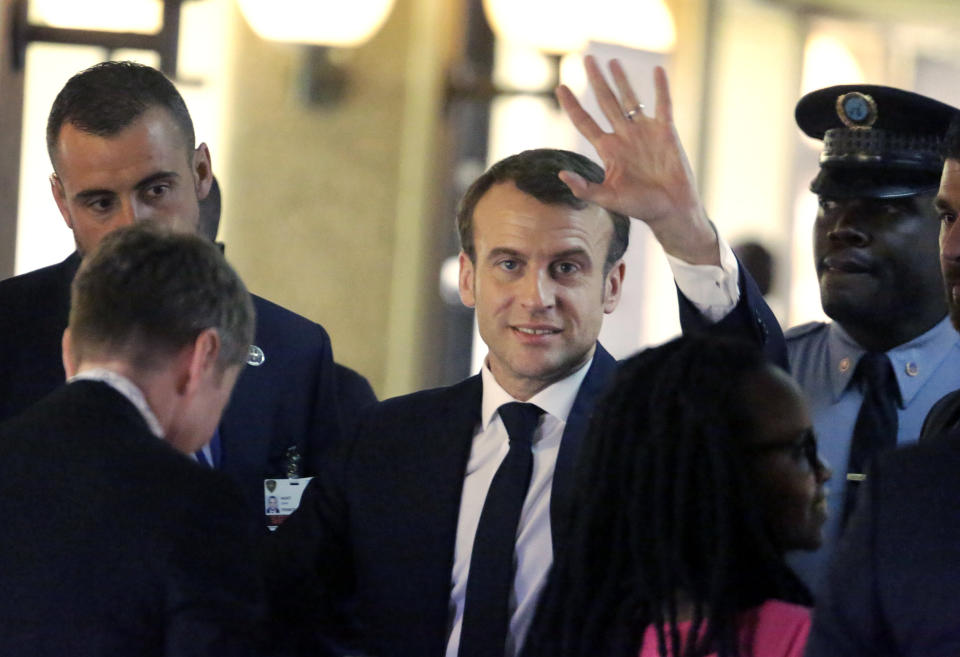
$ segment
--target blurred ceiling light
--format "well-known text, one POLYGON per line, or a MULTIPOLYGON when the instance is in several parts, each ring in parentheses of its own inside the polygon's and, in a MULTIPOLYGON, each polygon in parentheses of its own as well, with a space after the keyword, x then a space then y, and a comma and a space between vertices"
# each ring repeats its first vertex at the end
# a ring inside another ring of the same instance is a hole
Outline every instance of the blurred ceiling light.
POLYGON ((594 0, 590 7, 596 17, 588 40, 603 43, 614 44, 645 51, 666 53, 672 50, 676 42, 676 29, 672 13, 663 0, 594 0))
POLYGON ((594 0, 586 6, 581 0, 483 0, 486 16, 497 36, 506 41, 524 44, 549 53, 567 53, 583 50, 588 42, 593 41, 619 45, 645 51, 666 52, 675 45, 676 31, 672 15, 664 0, 594 0))
POLYGON ((586 31, 580 15, 592 10, 578 0, 484 0, 483 4, 486 16, 493 30, 499 38, 505 41, 528 46, 550 53, 563 53, 579 50, 586 41, 586 31))
POLYGON ((133 32, 154 33, 162 28, 162 3, 158 0, 85 0, 81 2, 74 0, 31 0, 29 5, 30 19, 34 23, 52 27, 123 32, 133 32))
POLYGON ((562 57, 560 68, 560 81, 571 89, 575 94, 579 96, 588 89, 588 80, 584 69, 583 56, 579 53, 570 53, 562 57))
POLYGON ((832 36, 820 34, 811 36, 805 45, 801 95, 814 90, 839 84, 852 84, 864 82, 863 70, 851 50, 840 40, 832 36))
POLYGON ((245 18, 255 32, 264 39, 305 44, 341 47, 357 46, 368 40, 383 24, 394 4, 394 0, 351 0, 347 2, 335 2, 320 0, 238 0, 238 4, 245 18))
POLYGON ((534 90, 549 88, 556 84, 556 72, 550 58, 539 51, 512 42, 498 41, 495 45, 496 53, 494 59, 493 80, 496 85, 516 89, 530 89, 534 90))

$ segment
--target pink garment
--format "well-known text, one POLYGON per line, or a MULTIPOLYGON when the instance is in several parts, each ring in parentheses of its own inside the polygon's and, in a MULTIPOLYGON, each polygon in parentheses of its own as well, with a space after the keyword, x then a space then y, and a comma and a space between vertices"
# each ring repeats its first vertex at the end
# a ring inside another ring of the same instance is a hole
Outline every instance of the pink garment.
MULTIPOLYGON (((753 652, 748 654, 745 647, 741 649, 741 657, 802 657, 810 628, 810 608, 776 600, 767 600, 763 604, 744 613, 741 618, 740 636, 742 642, 753 633, 753 652)), ((656 633, 653 626, 648 626, 645 632, 639 657, 659 657, 656 633)), ((690 621, 679 624, 681 639, 685 640, 690 625, 690 621)))

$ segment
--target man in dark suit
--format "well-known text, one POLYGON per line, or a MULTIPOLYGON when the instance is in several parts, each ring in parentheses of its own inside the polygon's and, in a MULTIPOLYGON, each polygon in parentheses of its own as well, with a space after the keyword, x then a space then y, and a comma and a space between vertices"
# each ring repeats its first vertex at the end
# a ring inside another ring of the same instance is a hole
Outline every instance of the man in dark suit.
MULTIPOLYGON (((73 231, 78 251, 59 264, 0 282, 0 340, 6 355, 0 361, 0 419, 13 416, 63 382, 64 372, 60 360, 60 336, 67 324, 69 285, 83 257, 111 230, 142 220, 154 220, 191 232, 198 230, 200 200, 207 197, 213 178, 207 145, 195 146, 193 125, 183 99, 171 83, 157 70, 128 62, 107 62, 77 74, 64 86, 51 108, 47 129, 48 150, 54 170, 50 188, 67 225, 73 231)), ((252 515, 264 523, 263 479, 314 474, 322 459, 321 451, 340 437, 342 421, 330 341, 323 327, 256 296, 257 328, 248 362, 229 406, 209 448, 200 456, 239 481, 252 515)))
MULTIPOLYGON (((459 287, 462 302, 475 309, 480 334, 490 350, 480 374, 455 385, 385 401, 371 412, 338 459, 309 485, 300 508, 280 529, 272 542, 270 588, 277 618, 289 621, 285 631, 305 654, 321 649, 331 636, 379 656, 517 655, 522 647, 553 557, 565 545, 572 502, 572 479, 595 400, 610 380, 617 363, 597 342, 603 316, 617 306, 625 269, 622 258, 629 234, 628 211, 646 201, 634 194, 639 172, 622 170, 646 138, 645 125, 630 121, 608 88, 604 107, 617 132, 603 134, 565 89, 560 99, 579 127, 594 139, 612 177, 582 155, 551 149, 529 150, 496 163, 466 192, 456 219, 461 242, 459 287), (503 505, 500 490, 524 466, 525 478, 503 505), (360 638, 343 636, 340 612, 348 609, 360 638)), ((671 227, 701 237, 684 256, 716 258, 717 240, 705 216, 693 215, 671 227)), ((593 66, 595 90, 607 87, 593 66)), ((672 122, 665 113, 662 126, 669 136, 672 122)))
MULTIPOLYGON (((960 391, 954 391, 938 402, 928 414, 918 445, 880 457, 870 471, 847 532, 829 568, 826 587, 815 614, 807 654, 813 657, 876 655, 932 657, 960 654, 960 607, 957 596, 957 582, 960 575, 960 482, 956 474, 960 465, 960 391)), ((952 326, 960 331, 960 195, 960 118, 954 118, 944 142, 945 162, 935 204, 940 220, 940 262, 952 326)))
POLYGON ((74 281, 69 326, 63 337, 63 362, 70 381, 17 417, 0 424, 0 499, 5 507, 29 505, 5 518, 0 540, 0 655, 28 653, 41 656, 182 655, 256 655, 263 610, 259 575, 251 570, 254 534, 242 496, 228 477, 197 464, 191 455, 209 440, 246 358, 254 327, 253 306, 244 285, 209 241, 152 224, 143 224, 112 233, 86 259, 74 281))

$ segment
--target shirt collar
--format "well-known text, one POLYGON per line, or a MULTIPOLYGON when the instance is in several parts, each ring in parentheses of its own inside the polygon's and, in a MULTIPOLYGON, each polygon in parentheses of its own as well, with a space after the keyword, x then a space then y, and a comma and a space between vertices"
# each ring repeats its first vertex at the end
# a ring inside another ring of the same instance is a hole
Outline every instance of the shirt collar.
POLYGON ((142 392, 137 385, 122 375, 106 368, 93 368, 80 372, 68 379, 67 383, 86 380, 103 382, 121 394, 135 406, 142 416, 151 432, 158 438, 163 438, 164 432, 162 427, 146 400, 142 392))
MULTIPOLYGON (((923 334, 886 352, 890 360, 900 390, 903 408, 908 405, 958 342, 958 335, 947 317, 923 334)), ((847 334, 836 322, 831 322, 829 329, 828 363, 830 382, 835 401, 839 398, 850 383, 860 358, 866 351, 847 334)))
MULTIPOLYGON (((592 357, 582 366, 566 377, 550 385, 526 401, 537 405, 547 413, 562 422, 566 422, 582 383, 593 360, 592 357)), ((481 370, 482 386, 482 399, 481 412, 482 430, 486 430, 496 417, 499 407, 506 403, 518 401, 501 387, 485 362, 481 370)))

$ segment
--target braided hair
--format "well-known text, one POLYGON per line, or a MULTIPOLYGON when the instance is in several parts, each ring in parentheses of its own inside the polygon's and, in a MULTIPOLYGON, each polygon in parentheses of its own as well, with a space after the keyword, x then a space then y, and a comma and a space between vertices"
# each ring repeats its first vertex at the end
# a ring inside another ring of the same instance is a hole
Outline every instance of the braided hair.
POLYGON ((784 561, 763 521, 755 488, 739 444, 753 430, 743 383, 769 367, 754 346, 722 338, 682 337, 632 357, 621 368, 605 398, 597 405, 584 450, 577 486, 577 505, 570 542, 559 554, 530 637, 531 654, 555 657, 636 656, 648 625, 655 627, 660 655, 697 657, 717 651, 721 657, 738 656, 737 614, 773 598, 810 606, 812 597, 784 561), (683 603, 692 608, 692 623, 684 643, 678 628, 678 608, 683 603))

